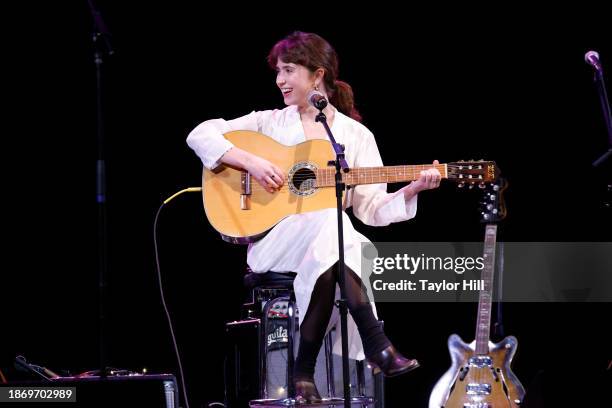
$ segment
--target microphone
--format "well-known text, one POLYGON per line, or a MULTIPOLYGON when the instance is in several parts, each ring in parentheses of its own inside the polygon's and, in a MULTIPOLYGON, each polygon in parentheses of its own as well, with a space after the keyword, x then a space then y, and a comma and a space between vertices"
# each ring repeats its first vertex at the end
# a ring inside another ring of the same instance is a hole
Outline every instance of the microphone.
POLYGON ((313 91, 310 91, 307 97, 308 103, 312 106, 320 110, 323 110, 328 104, 328 102, 324 95, 320 92, 316 90, 311 90, 313 91))
POLYGON ((594 67, 597 71, 601 71, 603 69, 599 60, 599 56, 598 52, 591 50, 586 53, 584 59, 585 57, 585 62, 594 67))

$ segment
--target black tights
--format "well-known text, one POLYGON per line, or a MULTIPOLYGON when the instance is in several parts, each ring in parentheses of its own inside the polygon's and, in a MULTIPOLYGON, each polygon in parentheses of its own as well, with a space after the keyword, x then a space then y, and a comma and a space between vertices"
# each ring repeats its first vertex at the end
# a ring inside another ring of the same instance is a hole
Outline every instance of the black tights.
MULTIPOLYGON (((309 306, 304 319, 300 327, 300 340, 299 349, 295 364, 295 379, 312 378, 316 363, 316 358, 320 350, 334 305, 337 279, 337 269, 335 265, 318 278, 313 290, 309 306)), ((362 286, 362 281, 352 270, 346 267, 346 295, 348 308, 357 326, 363 344, 366 358, 392 345, 384 333, 380 322, 374 316, 367 294, 362 286)))

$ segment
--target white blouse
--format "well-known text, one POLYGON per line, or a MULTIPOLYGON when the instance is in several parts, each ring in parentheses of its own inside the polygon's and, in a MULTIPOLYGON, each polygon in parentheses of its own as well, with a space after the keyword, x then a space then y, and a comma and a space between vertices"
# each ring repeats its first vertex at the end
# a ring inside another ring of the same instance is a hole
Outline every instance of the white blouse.
MULTIPOLYGON (((301 322, 306 313, 314 286, 318 277, 338 261, 337 221, 336 208, 332 208, 308 213, 292 215, 279 222, 265 237, 248 246, 247 262, 253 272, 260 273, 269 271, 284 272, 292 271, 298 273, 293 284, 301 322)), ((209 170, 220 164, 220 159, 233 145, 223 137, 224 133, 235 130, 248 130, 260 132, 287 146, 294 145, 305 141, 305 134, 297 107, 292 105, 282 110, 255 111, 233 120, 215 119, 206 121, 197 126, 187 137, 187 142, 209 170)), ((417 208, 417 195, 406 201, 403 192, 386 193, 386 184, 355 185, 345 196, 344 209, 352 206, 354 215, 367 225, 382 226, 414 218, 417 208)), ((373 134, 362 124, 336 110, 331 128, 336 141, 345 146, 345 157, 349 167, 375 167, 383 165, 373 134)), ((355 230, 348 216, 343 212, 343 222, 346 266, 367 280, 369 273, 361 274, 361 243, 370 243, 367 238, 355 230)), ((349 314, 349 354, 352 359, 364 359, 362 344, 355 324, 349 314)), ((336 336, 334 352, 340 353, 340 336, 336 336)), ((336 311, 330 322, 330 327, 338 320, 336 311)))

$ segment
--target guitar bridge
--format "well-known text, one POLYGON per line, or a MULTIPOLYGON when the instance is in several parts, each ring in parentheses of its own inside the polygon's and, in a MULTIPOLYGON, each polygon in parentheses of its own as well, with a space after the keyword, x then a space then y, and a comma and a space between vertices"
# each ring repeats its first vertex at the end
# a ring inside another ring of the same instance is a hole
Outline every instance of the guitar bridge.
POLYGON ((242 171, 241 174, 241 185, 240 206, 241 210, 250 210, 251 181, 250 172, 242 171))

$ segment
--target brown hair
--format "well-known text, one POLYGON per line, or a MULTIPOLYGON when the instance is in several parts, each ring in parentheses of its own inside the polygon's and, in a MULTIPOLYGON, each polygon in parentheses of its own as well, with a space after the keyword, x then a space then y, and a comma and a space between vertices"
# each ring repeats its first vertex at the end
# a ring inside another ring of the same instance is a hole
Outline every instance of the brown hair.
POLYGON ((296 31, 276 43, 271 50, 267 59, 271 68, 275 69, 279 59, 286 63, 292 63, 304 66, 312 72, 320 68, 324 69, 324 79, 325 87, 329 94, 330 101, 339 111, 356 120, 361 122, 361 116, 354 106, 354 98, 351 86, 347 83, 337 79, 338 71, 338 58, 336 52, 328 42, 316 34, 296 31))

